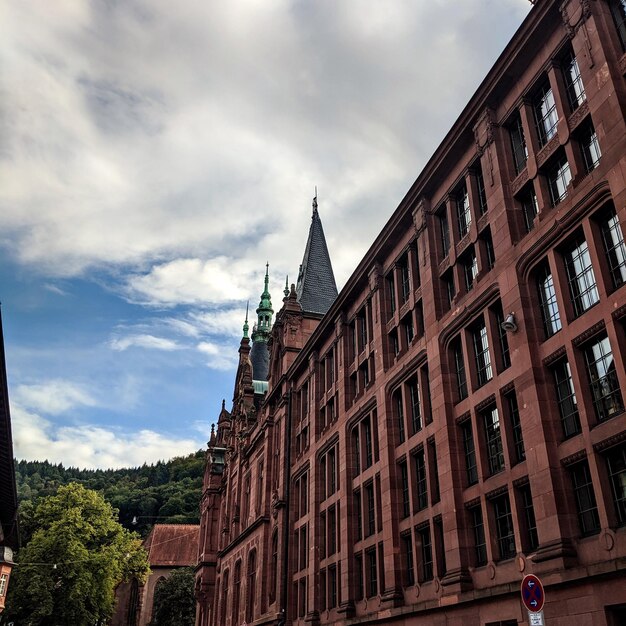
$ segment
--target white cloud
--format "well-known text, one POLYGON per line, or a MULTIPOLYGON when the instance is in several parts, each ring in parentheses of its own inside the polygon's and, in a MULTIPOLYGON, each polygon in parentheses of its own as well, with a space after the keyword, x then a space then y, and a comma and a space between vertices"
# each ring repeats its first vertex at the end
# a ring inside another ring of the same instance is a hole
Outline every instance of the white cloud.
POLYGON ((91 424, 71 426, 58 426, 34 412, 26 410, 15 402, 12 409, 14 452, 18 459, 43 460, 81 468, 108 468, 131 467, 188 454, 205 446, 204 439, 182 438, 173 437, 146 429, 134 432, 128 430, 108 428, 91 424))
POLYGON ((237 365, 238 356, 236 350, 231 345, 219 345, 209 342, 200 342, 197 346, 197 350, 208 356, 208 360, 207 365, 213 369, 224 370, 228 370, 233 368, 237 365))
POLYGON ((170 351, 182 348, 177 342, 170 339, 144 334, 130 336, 114 338, 108 343, 113 350, 122 351, 132 347, 170 351))
POLYGON ((89 390, 78 384, 70 381, 59 379, 54 379, 38 384, 24 384, 18 385, 15 392, 16 400, 21 404, 29 409, 42 412, 49 415, 59 415, 77 407, 84 406, 93 407, 97 405, 97 401, 89 390))

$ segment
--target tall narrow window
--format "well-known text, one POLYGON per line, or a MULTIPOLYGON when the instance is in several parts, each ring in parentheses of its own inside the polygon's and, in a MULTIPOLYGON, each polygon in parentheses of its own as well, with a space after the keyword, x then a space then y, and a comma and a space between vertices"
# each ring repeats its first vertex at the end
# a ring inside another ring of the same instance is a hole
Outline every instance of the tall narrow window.
POLYGON ((450 237, 448 220, 447 213, 444 206, 442 210, 437 214, 438 223, 439 227, 439 233, 440 243, 442 251, 442 257, 446 257, 448 255, 450 247, 450 237))
POLYGON ((364 467, 367 468, 371 466, 373 462, 373 445, 372 438, 371 419, 369 416, 362 421, 364 434, 365 454, 365 458, 364 467))
POLYGON ((401 535, 403 566, 404 573, 403 580, 404 586, 411 586, 415 584, 413 549, 412 535, 409 531, 408 533, 401 535))
POLYGON ((393 402, 395 407, 397 419, 398 427, 398 436, 400 443, 405 442, 405 431, 404 414, 403 399, 402 394, 400 389, 394 393, 393 398, 393 402))
POLYGON ((246 621, 250 623, 254 620, 254 609, 256 593, 256 551, 252 550, 249 554, 248 561, 248 572, 247 593, 246 616, 246 621))
POLYGON ((516 175, 525 169, 528 157, 528 151, 525 139, 521 118, 519 113, 516 113, 509 126, 509 133, 511 141, 515 171, 516 175))
POLYGON ((587 461, 583 461, 571 467, 571 473, 580 529, 583 536, 593 535, 600 531, 600 524, 596 501, 591 478, 587 461))
POLYGON ((362 600, 364 596, 363 571, 363 558, 361 553, 354 555, 356 587, 356 600, 362 600))
POLYGON ((475 174, 476 180, 476 184, 478 196, 478 208, 480 216, 484 215, 488 210, 484 179, 480 165, 475 174))
POLYGON ((417 510, 422 510, 428 506, 427 479, 425 461, 425 455, 422 447, 414 456, 416 491, 417 496, 416 501, 416 506, 417 510))
POLYGON ((502 370, 506 369, 511 366, 510 352, 508 342, 507 332, 502 326, 504 320, 504 316, 501 304, 499 302, 498 305, 494 307, 494 311, 496 319, 496 326, 500 351, 501 366, 502 370))
POLYGON ((617 288, 626 282, 626 247, 621 227, 617 216, 614 209, 612 208, 604 214, 601 220, 601 227, 603 243, 614 288, 617 288))
POLYGON ((408 467, 406 461, 402 461, 399 465, 401 482, 402 502, 402 515, 404 519, 410 515, 410 492, 408 471, 408 467))
POLYGON ((332 555, 336 552, 337 548, 337 513, 335 505, 328 508, 327 514, 328 532, 327 550, 328 556, 332 555))
POLYGON ((368 597, 372 597, 378 595, 378 577, 377 570, 376 549, 372 548, 366 551, 367 568, 368 572, 367 580, 368 584, 368 597))
POLYGON ((492 503, 493 507, 499 553, 499 557, 503 560, 513 558, 516 553, 514 529, 509 498, 508 493, 493 499, 492 503))
POLYGON ((420 582, 424 582, 432 580, 434 575, 433 569, 433 564, 432 543, 431 539, 430 526, 429 525, 417 529, 417 534, 419 538, 421 551, 421 571, 420 582))
POLYGON ((417 381, 417 378, 413 378, 408 382, 407 386, 409 394, 411 409, 411 415, 412 433, 414 434, 418 432, 422 429, 422 421, 419 388, 417 381))
POLYGON ((578 108, 585 100, 586 96, 577 60, 572 51, 570 50, 563 60, 562 65, 563 76, 567 92, 568 100, 570 107, 572 111, 578 108))
POLYGON ((474 285, 475 280, 478 275, 478 268, 477 257, 472 247, 463 257, 462 261, 466 291, 471 291, 474 285))
POLYGON ((229 570, 227 569, 224 573, 222 581, 222 586, 221 611, 221 621, 224 625, 226 623, 227 609, 228 600, 229 584, 229 570))
POLYGON ((239 623, 240 619, 239 615, 240 611, 240 602, 241 580, 241 562, 242 561, 238 560, 235 566, 233 586, 233 596, 232 619, 231 618, 232 623, 239 623))
POLYGON ((481 566, 487 564, 487 557, 486 544, 483 520, 481 505, 479 504, 469 509, 473 531, 475 558, 475 566, 481 566))
POLYGON ((457 339, 452 346, 451 350, 452 350, 454 369, 456 377, 457 393, 458 399, 461 400, 467 397, 468 393, 467 384, 464 361, 461 343, 459 339, 457 339))
POLYGON ((337 569, 336 565, 328 566, 328 583, 329 587, 328 592, 328 608, 335 608, 337 605, 337 569))
POLYGON ((553 278, 548 264, 544 263, 538 273, 537 280, 540 306, 545 336, 549 338, 562 328, 561 324, 553 278))
POLYGON ((453 271, 450 269, 441 276, 443 295, 445 298, 445 302, 446 310, 448 310, 451 306, 456 293, 453 271))
POLYGON ((504 459, 501 436, 499 416, 497 407, 494 407, 482 413, 485 432, 485 438, 487 446, 487 450, 490 474, 496 474, 504 469, 504 459))
POLYGON ((626 3, 622 0, 609 0, 610 7, 620 40, 623 49, 626 50, 626 3))
POLYGON ((526 459, 520 418, 518 405, 515 392, 513 391, 506 395, 506 399, 513 441, 514 447, 514 457, 517 463, 526 459))
POLYGON ((494 377, 493 376, 487 331, 484 321, 482 321, 474 330, 472 334, 473 338, 477 380, 478 386, 482 386, 494 377))
POLYGON ((278 532, 277 530, 272 534, 271 547, 271 562, 270 571, 269 598, 270 604, 274 602, 276 597, 277 574, 278 570, 278 532))
POLYGON ((353 493, 354 503, 354 508, 356 519, 356 536, 357 540, 361 540, 363 536, 362 527, 363 529, 362 503, 361 491, 357 490, 353 493))
POLYGON ((365 486, 364 489, 366 499, 367 515, 367 521, 366 536, 369 536, 375 533, 375 510, 374 487, 371 482, 365 486))
POLYGON ((530 486, 527 484, 522 486, 519 490, 521 498, 521 503, 524 515, 525 544, 525 548, 527 552, 535 550, 539 546, 536 524, 536 522, 530 486))
POLYGON ((537 198, 533 185, 529 184, 518 196, 516 196, 522 211, 525 229, 527 233, 533 229, 535 217, 538 215, 539 209, 537 198))
POLYGON ((597 417, 600 421, 608 419, 624 411, 624 406, 616 371, 614 359, 608 337, 603 336, 586 347, 585 351, 586 367, 592 394, 594 408, 597 417))
POLYGON ((579 316, 599 301, 599 295, 587 243, 584 238, 580 237, 573 242, 573 243, 564 253, 565 264, 568 280, 569 289, 574 309, 575 315, 579 316))
POLYGON ((396 303, 395 280, 393 269, 388 275, 386 279, 390 305, 390 312, 393 317, 397 307, 396 303))
POLYGON ((567 189, 572 177, 570 167, 566 157, 564 153, 560 153, 553 163, 546 169, 546 175, 550 192, 551 204, 555 206, 565 199, 567 195, 567 189))
POLYGON ((557 396, 557 400, 564 436, 568 438, 580 432, 580 423, 576 397, 569 362, 566 360, 562 360, 552 367, 555 381, 557 396))
POLYGON ((548 81, 546 81, 539 90, 534 100, 534 111, 536 124, 540 145, 543 146, 556 134, 556 129, 558 121, 558 115, 556 109, 556 105, 553 93, 548 81))
POLYGON ((404 303, 408 300, 410 293, 410 274, 408 258, 406 254, 400 261, 398 265, 400 273, 401 298, 401 302, 404 303))
POLYGON ((596 132, 592 122, 589 120, 578 129, 576 134, 583 158, 585 166, 587 172, 590 172, 598 166, 602 155, 596 132))
POLYGON ((620 526, 626 525, 626 446, 624 445, 611 449, 606 458, 609 478, 611 483, 613 499, 617 520, 620 526))
POLYGON ((464 184, 457 193, 455 198, 457 218, 457 222, 459 239, 462 239, 469 231, 471 224, 471 214, 468 191, 464 184))
POLYGON ((460 425, 462 436, 468 484, 469 485, 475 484, 478 480, 477 466, 474 442, 472 430, 472 424, 470 418, 464 422, 460 425))

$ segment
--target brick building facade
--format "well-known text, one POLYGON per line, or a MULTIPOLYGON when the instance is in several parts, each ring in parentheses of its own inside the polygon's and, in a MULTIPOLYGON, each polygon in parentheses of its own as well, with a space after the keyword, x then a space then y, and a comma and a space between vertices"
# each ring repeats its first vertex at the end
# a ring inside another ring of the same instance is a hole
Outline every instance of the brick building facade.
MULTIPOLYGON (((316 206, 298 286, 288 290, 272 327, 251 345, 244 328, 232 410, 223 408, 209 445, 197 577, 198 625, 278 624, 510 624, 527 623, 518 588, 524 573, 540 575, 546 587, 545 619, 548 624, 626 624, 626 250, 623 234, 626 230, 626 6, 618 0, 539 0, 339 294, 320 305, 302 295, 317 284, 325 296, 332 273, 316 206), (250 354, 259 346, 267 350, 267 379, 257 380, 250 354)), ((262 297, 258 326, 273 319, 262 297)))

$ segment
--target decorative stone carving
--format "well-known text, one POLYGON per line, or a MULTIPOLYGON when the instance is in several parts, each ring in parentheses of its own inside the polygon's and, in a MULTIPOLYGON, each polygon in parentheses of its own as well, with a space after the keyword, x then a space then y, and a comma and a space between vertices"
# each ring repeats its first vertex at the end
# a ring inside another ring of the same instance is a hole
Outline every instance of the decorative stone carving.
POLYGON ((527 167, 515 178, 511 184, 511 191, 513 195, 516 195, 524 185, 528 182, 529 178, 529 173, 527 167))
POLYGON ((491 108, 487 107, 483 112, 474 126, 473 130, 477 149, 481 157, 485 150, 494 140, 494 130, 496 126, 495 119, 495 113, 491 108))
POLYGON ((537 156, 537 167, 541 167, 554 153, 558 149, 560 145, 560 141, 559 137, 557 133, 540 151, 537 156))
POLYGON ((572 114, 568 119, 568 124, 570 131, 573 131, 588 114, 589 112, 589 105, 586 99, 572 114))

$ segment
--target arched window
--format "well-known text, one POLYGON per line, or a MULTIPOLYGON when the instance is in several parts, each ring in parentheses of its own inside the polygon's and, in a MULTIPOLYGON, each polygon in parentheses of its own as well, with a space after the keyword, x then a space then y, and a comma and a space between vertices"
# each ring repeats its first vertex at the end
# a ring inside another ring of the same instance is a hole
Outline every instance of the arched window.
POLYGON ((127 626, 136 626, 138 603, 138 583, 137 579, 133 578, 131 582, 129 603, 128 610, 127 626))
POLYGON ((229 573, 228 568, 224 573, 222 583, 221 613, 221 624, 226 624, 227 607, 228 599, 229 573))
POLYGON ((256 592, 256 550, 252 550, 249 555, 248 560, 248 572, 247 593, 246 616, 246 621, 249 623, 253 621, 254 611, 254 607, 256 592))
POLYGON ((273 603, 276 599, 277 572, 278 562, 278 530, 275 530, 272 537, 271 548, 271 566, 270 575, 269 598, 270 603, 273 603))
POLYGON ((232 618, 232 624, 239 624, 240 600, 241 576, 241 560, 238 560, 235 565, 233 587, 233 595, 232 618))

